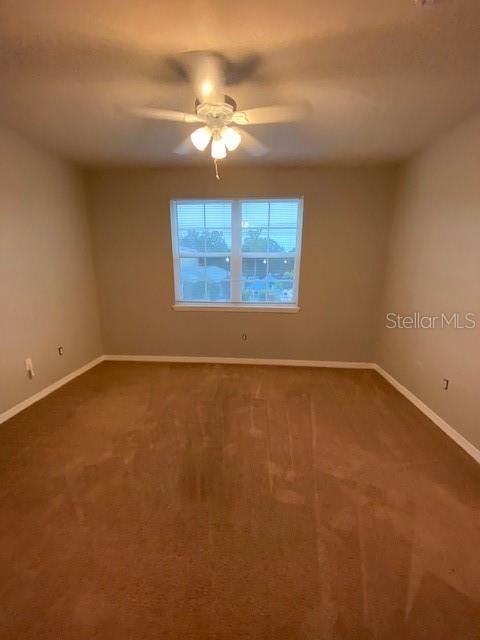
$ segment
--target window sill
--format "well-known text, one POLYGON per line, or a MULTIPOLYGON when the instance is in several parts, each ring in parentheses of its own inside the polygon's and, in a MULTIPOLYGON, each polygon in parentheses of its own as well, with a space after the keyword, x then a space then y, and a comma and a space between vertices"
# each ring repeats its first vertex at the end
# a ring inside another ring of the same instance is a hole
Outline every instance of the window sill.
POLYGON ((206 311, 243 312, 259 312, 282 313, 298 313, 300 309, 299 305, 277 305, 271 304, 267 305, 224 303, 215 304, 215 303, 210 304, 194 303, 177 303, 172 306, 173 311, 206 311))

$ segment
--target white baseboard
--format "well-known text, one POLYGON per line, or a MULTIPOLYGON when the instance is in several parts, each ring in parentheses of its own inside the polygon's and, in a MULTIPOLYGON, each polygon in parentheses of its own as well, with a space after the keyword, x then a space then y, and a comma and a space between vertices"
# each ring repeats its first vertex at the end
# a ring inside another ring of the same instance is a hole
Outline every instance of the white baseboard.
POLYGON ((182 356, 138 355, 105 355, 104 359, 108 361, 151 362, 176 363, 230 364, 255 365, 284 366, 299 367, 333 368, 352 369, 371 369, 375 367, 374 363, 356 362, 330 361, 306 360, 278 359, 258 358, 224 357, 182 356))
POLYGON ((104 356, 99 356, 78 369, 70 373, 31 396, 0 414, 0 424, 4 422, 17 414, 41 399, 45 397, 80 375, 84 373, 104 360, 104 356))
POLYGON ((414 394, 380 366, 376 364, 372 367, 381 375, 396 389, 412 403, 447 435, 453 440, 473 458, 480 464, 480 450, 478 449, 431 409, 421 400, 414 394))

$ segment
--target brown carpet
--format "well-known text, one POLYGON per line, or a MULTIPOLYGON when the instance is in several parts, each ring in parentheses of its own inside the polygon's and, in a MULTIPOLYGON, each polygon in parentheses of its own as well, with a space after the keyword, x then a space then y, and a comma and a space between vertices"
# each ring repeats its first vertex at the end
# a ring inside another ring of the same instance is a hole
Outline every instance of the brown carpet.
POLYGON ((152 639, 478 640, 480 636, 480 468, 375 372, 240 366, 103 363, 0 427, 0 636, 1 640, 152 639))

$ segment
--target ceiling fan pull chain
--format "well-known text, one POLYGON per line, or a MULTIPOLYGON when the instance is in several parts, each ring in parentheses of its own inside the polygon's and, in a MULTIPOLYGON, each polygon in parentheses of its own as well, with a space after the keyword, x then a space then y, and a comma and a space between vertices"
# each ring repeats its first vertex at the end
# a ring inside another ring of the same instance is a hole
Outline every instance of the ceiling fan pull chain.
POLYGON ((218 166, 217 159, 214 159, 215 171, 215 175, 217 180, 220 180, 220 178, 218 170, 218 166))

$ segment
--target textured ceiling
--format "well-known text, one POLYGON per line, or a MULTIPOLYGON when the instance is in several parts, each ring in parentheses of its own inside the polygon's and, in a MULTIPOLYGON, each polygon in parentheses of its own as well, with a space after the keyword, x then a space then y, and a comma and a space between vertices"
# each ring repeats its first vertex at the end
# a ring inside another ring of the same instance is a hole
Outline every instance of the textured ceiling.
MULTIPOLYGON (((432 7, 420 10, 412 0, 246 0, 239 2, 216 0, 190 0, 163 2, 159 0, 2 0, 0 7, 0 120, 65 156, 86 165, 189 162, 206 161, 205 153, 179 159, 171 151, 192 129, 191 125, 139 120, 128 114, 129 107, 147 105, 192 111, 192 90, 176 76, 170 60, 185 51, 205 49, 219 51, 251 74, 228 89, 241 108, 301 100, 309 101, 313 111, 306 121, 295 124, 251 126, 249 130, 271 149, 264 162, 294 162, 382 160, 407 156, 480 107, 480 0, 440 0, 432 7)), ((231 153, 228 162, 248 161, 242 150, 231 153)))

